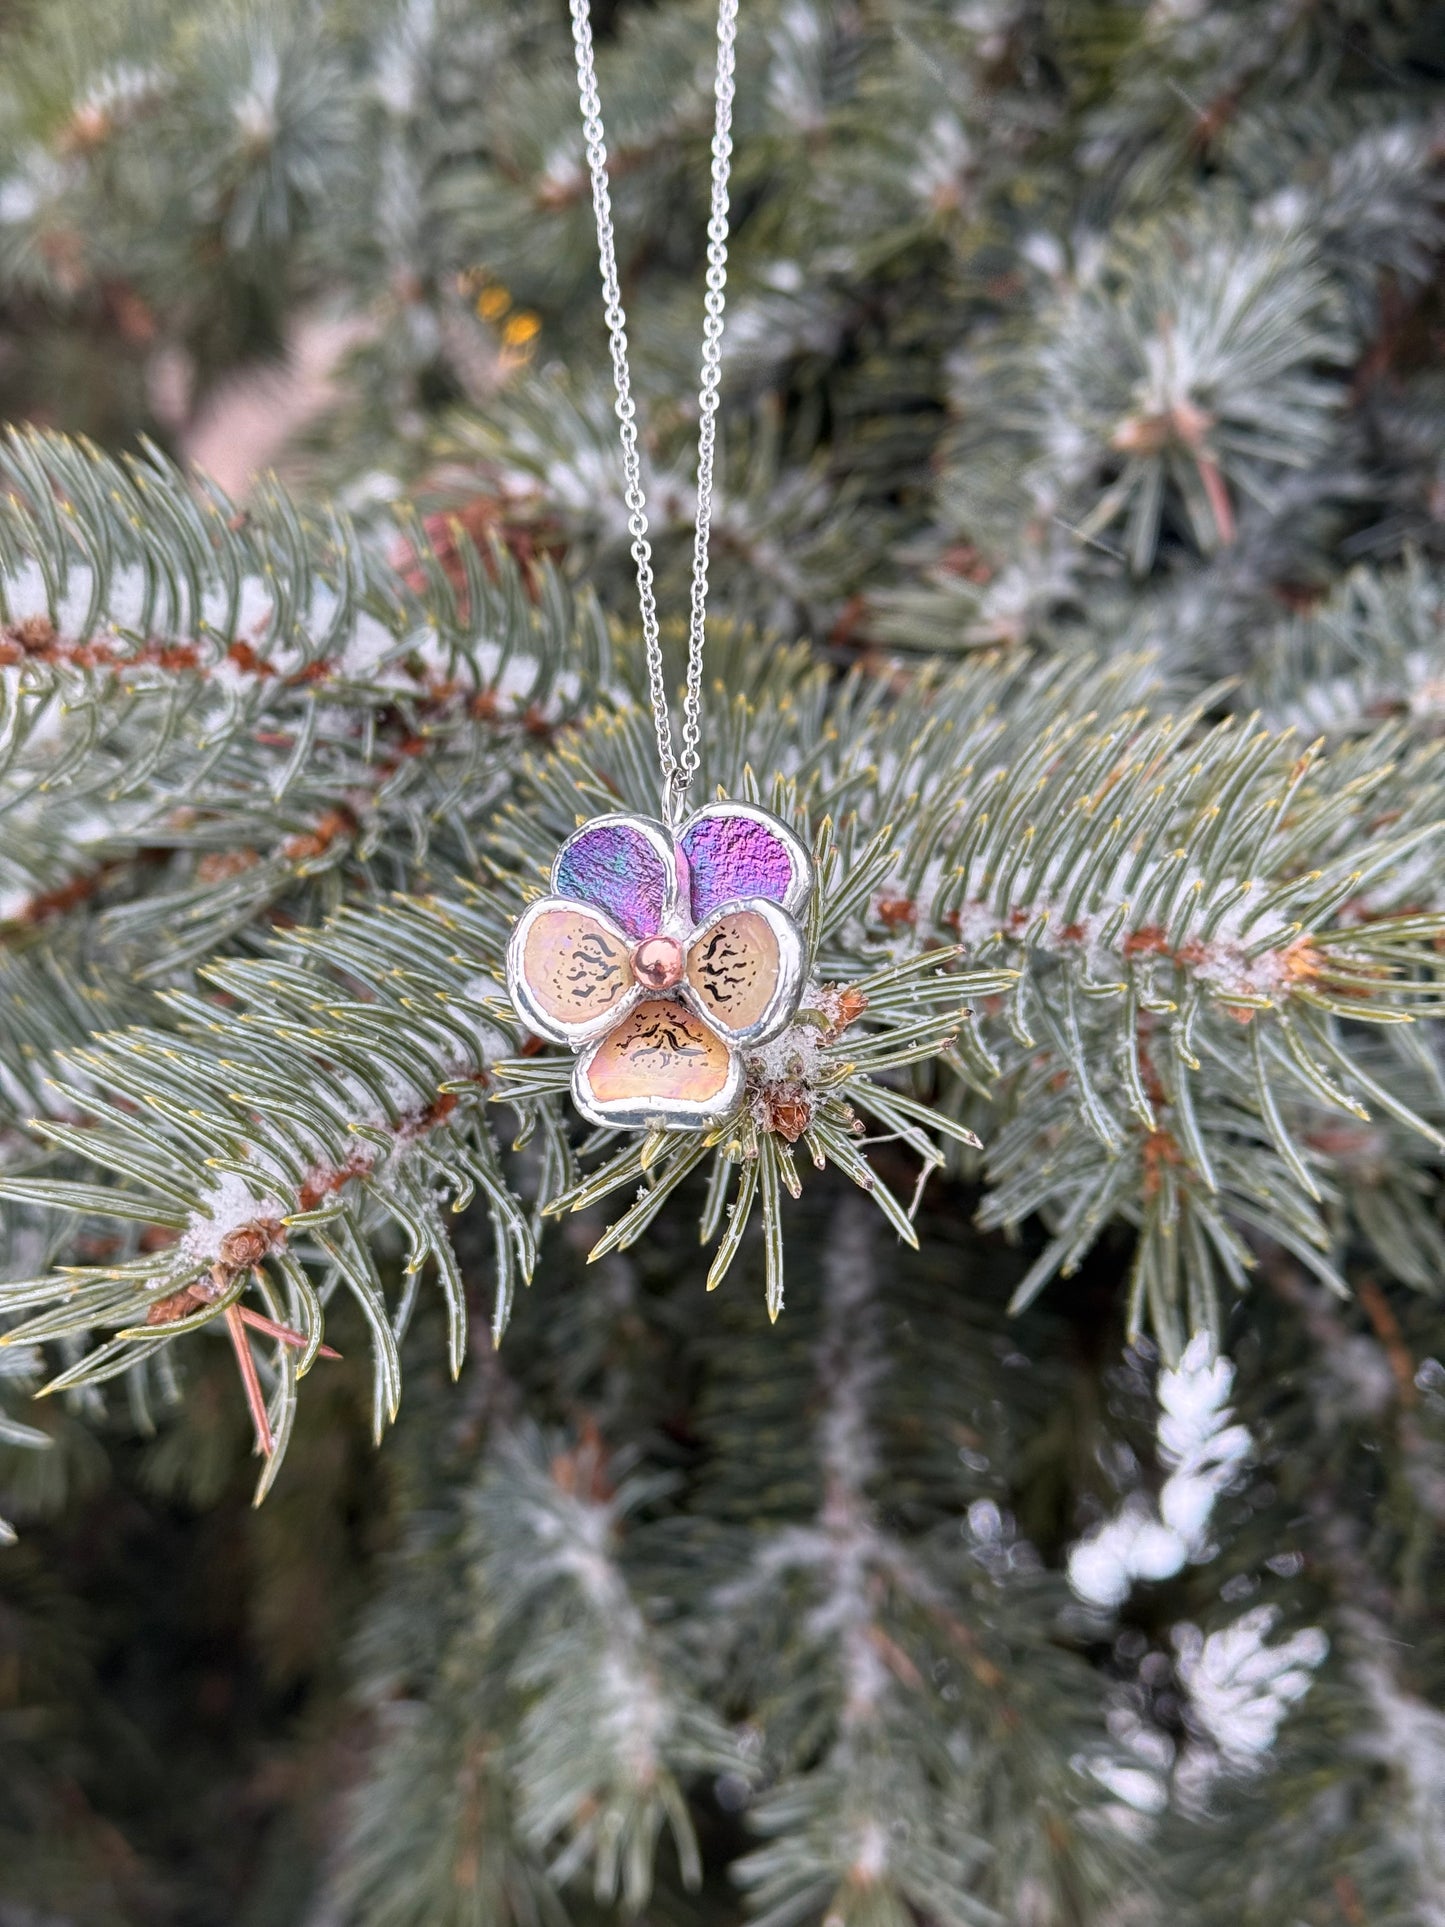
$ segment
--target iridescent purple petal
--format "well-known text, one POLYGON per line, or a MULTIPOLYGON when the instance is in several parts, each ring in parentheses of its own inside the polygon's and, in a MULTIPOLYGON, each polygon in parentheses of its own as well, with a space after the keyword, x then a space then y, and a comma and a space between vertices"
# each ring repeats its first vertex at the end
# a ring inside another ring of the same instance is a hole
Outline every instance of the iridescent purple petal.
POLYGON ((687 827, 679 846, 690 872, 691 906, 694 919, 700 921, 721 904, 738 898, 762 897, 782 904, 795 878, 795 862, 786 842, 758 815, 736 811, 701 811, 687 827))
POLYGON ((631 938, 641 939, 659 932, 667 909, 671 881, 666 864, 656 844, 630 823, 604 820, 584 827, 563 848, 554 867, 553 886, 558 893, 605 909, 631 938))

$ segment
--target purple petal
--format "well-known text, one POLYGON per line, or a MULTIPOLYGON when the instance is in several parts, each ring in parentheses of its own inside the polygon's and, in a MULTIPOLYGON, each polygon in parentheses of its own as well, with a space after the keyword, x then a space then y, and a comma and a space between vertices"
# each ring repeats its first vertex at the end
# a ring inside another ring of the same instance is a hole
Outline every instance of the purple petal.
POLYGON ((649 834, 635 818, 603 818, 582 827, 564 846, 553 868, 553 888, 559 893, 606 910, 629 936, 636 940, 658 933, 668 912, 673 886, 672 866, 660 833, 649 834))
POLYGON ((699 811, 684 829, 679 845, 690 881, 692 915, 699 922, 722 903, 741 898, 760 897, 794 908, 806 893, 806 861, 794 838, 774 819, 749 807, 721 805, 699 811))

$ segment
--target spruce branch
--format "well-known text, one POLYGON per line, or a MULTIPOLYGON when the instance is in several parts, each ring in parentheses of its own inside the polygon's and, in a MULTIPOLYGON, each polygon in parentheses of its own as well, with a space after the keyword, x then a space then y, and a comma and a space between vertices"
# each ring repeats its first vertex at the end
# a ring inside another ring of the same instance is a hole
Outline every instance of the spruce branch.
POLYGON ((638 1581, 630 1541, 673 1482, 609 1454, 594 1425, 551 1439, 509 1417, 503 1396, 491 1414, 490 1452, 459 1493, 452 1487, 429 1543, 415 1542, 393 1571, 389 1611, 367 1634, 373 1689, 386 1709, 380 1747, 354 1808, 355 1849, 343 1884, 365 1920, 551 1921, 564 1919, 561 1889, 590 1889, 598 1904, 646 1905, 661 1839, 668 1835, 689 1885, 698 1878, 698 1851, 683 1789, 701 1773, 751 1774, 743 1745, 696 1691, 674 1634, 652 1617, 653 1599, 638 1581), (417 1624, 436 1625, 436 1595, 414 1590, 422 1559, 448 1562, 454 1604, 436 1642, 417 1642, 417 1624), (402 1861, 393 1825, 367 1824, 401 1811, 417 1833, 421 1855, 402 1861))
POLYGON ((1306 237, 1245 230, 1224 210, 1186 225, 1166 224, 1122 243, 1096 270, 1064 281, 1035 338, 1006 353, 993 375, 1016 402, 1019 453, 1035 464, 1036 495, 1058 490, 1084 538, 1105 533, 1122 520, 1124 548, 1136 575, 1150 569, 1166 515, 1205 553, 1233 542, 1241 500, 1269 503, 1284 470, 1317 462, 1329 444, 1341 394, 1323 370, 1346 362, 1350 341, 1335 315, 1333 293, 1306 237))
MULTIPOLYGON (((763 1707, 781 1777, 749 1808, 750 1823, 766 1840, 735 1868, 757 1918, 770 1924, 835 1912, 845 1919, 933 1917, 974 1927, 1083 1891, 1128 1892, 1135 1878, 1126 1844, 1095 1825, 1104 1783, 1070 1767, 1041 1787, 1032 1766, 1037 1721, 1089 1723, 1087 1671, 1061 1650, 1042 1667, 1033 1641, 1049 1644, 1052 1601, 1033 1550, 1017 1538, 997 1503, 981 1496, 957 1522, 959 1458, 952 1441, 897 1424, 904 1409, 931 1409, 931 1380, 916 1376, 945 1308, 916 1301, 925 1331, 893 1317, 895 1279, 883 1280, 874 1222, 859 1201, 844 1197, 830 1214, 806 1357, 765 1367, 765 1380, 794 1388, 774 1415, 747 1379, 746 1410, 781 1428, 792 1465, 806 1424, 817 1511, 799 1519, 794 1491, 779 1523, 753 1520, 720 1552, 728 1563, 709 1600, 725 1646, 712 1665, 729 1694, 763 1707), (796 1378, 805 1360, 815 1386, 810 1416, 797 1415, 796 1378), (973 1735, 988 1733, 989 1783, 972 1772, 973 1735), (1024 1811, 1032 1799, 1043 1800, 1050 1822, 1038 1829, 1024 1811), (938 1505, 938 1531, 916 1530, 938 1505)), ((968 1452, 979 1474, 992 1467, 986 1451, 968 1452)), ((958 1411, 956 1381, 938 1409, 958 1411)), ((968 1428, 975 1448, 989 1441, 968 1428)))
MULTIPOLYGON (((434 1263, 448 1307, 450 1360, 455 1374, 464 1358, 467 1308, 444 1217, 480 1192, 497 1230, 496 1333, 504 1327, 517 1276, 529 1277, 535 1252, 530 1218, 511 1191, 478 1104, 507 1039, 476 1007, 474 956, 487 912, 398 905, 380 914, 396 920, 393 945, 375 940, 375 915, 344 914, 321 931, 291 938, 270 962, 213 965, 217 999, 171 993, 176 1029, 119 1031, 74 1056, 58 1089, 84 1122, 38 1121, 43 1139, 129 1182, 122 1188, 97 1187, 66 1178, 5 1174, 6 1195, 35 1206, 153 1226, 155 1237, 112 1236, 113 1260, 1 1288, 12 1313, 55 1305, 5 1336, 12 1343, 30 1330, 48 1339, 97 1329, 115 1334, 60 1375, 52 1390, 103 1381, 152 1356, 159 1344, 235 1310, 248 1289, 260 1293, 263 1333, 285 1324, 308 1340, 294 1362, 289 1334, 279 1339, 264 1418, 252 1392, 259 1438, 285 1438, 296 1382, 319 1354, 325 1302, 339 1286, 356 1300, 371 1332, 375 1370, 373 1421, 378 1432, 394 1416, 400 1393, 399 1344, 413 1313, 417 1273, 434 1263), (392 1303, 371 1252, 374 1235, 387 1225, 404 1238, 403 1288, 392 1303)), ((254 1387, 251 1352, 231 1321, 245 1378, 254 1387)), ((271 1455, 262 1477, 268 1485, 280 1460, 271 1455)))
MULTIPOLYGON (((410 1927, 735 1927, 1066 1927, 1410 1927, 1437 1916, 1445 1426, 1441 1357, 1442 549, 1439 34, 1428 0, 749 2, 741 35, 704 746, 698 789, 777 807, 816 852, 810 979, 794 1033, 752 1056, 744 1101, 719 1137, 591 1135, 568 1106, 571 1063, 525 1036, 498 974, 508 930, 579 817, 657 801, 565 11, 518 0, 45 0, 0 18, 0 415, 82 429, 131 460, 24 430, 0 450, 0 1506, 22 1535, 0 1572, 0 1914, 121 1926, 162 1912, 410 1927), (150 450, 230 440, 227 405, 269 415, 291 493, 259 480, 240 504, 150 450), (320 335, 349 342, 303 422, 275 403, 265 364, 320 335), (257 1516, 231 1503, 248 1434, 286 1481, 257 1516)), ((716 0, 607 4, 598 46, 662 606, 685 579, 716 0)))
MULTIPOLYGON (((0 1384, 11 1390, 24 1393, 32 1390, 39 1376, 40 1356, 33 1350, 18 1349, 0 1356, 0 1384)), ((54 1444, 49 1434, 10 1416, 0 1399, 0 1450, 46 1451, 54 1444)), ((0 1547, 14 1545, 16 1537, 15 1528, 6 1518, 0 1516, 0 1547)))
POLYGON ((1411 737, 1428 740, 1436 734, 1445 693, 1445 582, 1421 553, 1408 551, 1399 567, 1384 571, 1358 567, 1345 577, 1322 605, 1273 627, 1260 641, 1246 692, 1273 722, 1345 739, 1369 733, 1387 719, 1396 720, 1411 737))
POLYGON ((0 530, 7 629, 0 639, 0 754, 10 769, 1 805, 11 830, 0 875, 0 932, 14 936, 67 910, 111 900, 103 934, 120 953, 151 942, 160 928, 185 936, 165 952, 172 966, 207 953, 289 895, 319 891, 323 909, 338 901, 338 883, 409 882, 434 841, 458 864, 472 854, 470 825, 503 786, 507 744, 561 722, 583 676, 605 674, 607 644, 593 609, 575 608, 544 564, 527 584, 507 557, 483 558, 463 536, 458 587, 437 566, 421 571, 414 589, 339 518, 305 521, 279 491, 240 516, 215 493, 194 493, 178 472, 155 460, 122 466, 65 442, 15 437, 10 444, 11 509, 0 530), (173 887, 137 896, 136 867, 164 865, 173 887))
MULTIPOLYGON (((727 770, 731 792, 772 806, 813 842, 823 877, 813 927, 813 983, 793 1030, 749 1057, 746 1104, 710 1142, 658 1133, 577 1175, 561 1118, 566 1060, 515 1053, 520 1031, 501 995, 501 955, 511 921, 575 822, 620 801, 646 811, 653 781, 643 712, 609 706, 552 756, 527 758, 516 776, 525 798, 497 812, 485 880, 464 898, 343 911, 321 930, 273 942, 267 959, 218 961, 205 971, 214 998, 166 993, 176 1029, 117 1033, 77 1056, 61 1096, 104 1129, 45 1123, 48 1139, 162 1193, 158 1200, 51 1175, 6 1177, 9 1197, 169 1228, 175 1256, 124 1255, 63 1289, 39 1279, 8 1289, 15 1310, 55 1303, 20 1329, 28 1340, 99 1326, 117 1334, 61 1376, 66 1386, 122 1371, 158 1344, 152 1306, 211 1280, 217 1295, 185 1319, 223 1315, 245 1289, 245 1269, 212 1247, 217 1183, 227 1230, 253 1234, 284 1295, 260 1315, 320 1339, 307 1268, 319 1264, 323 1298, 341 1281, 368 1313, 377 1353, 377 1426, 395 1411, 398 1359, 419 1269, 434 1263, 451 1307, 453 1368, 461 1359, 464 1308, 435 1185, 463 1205, 479 1186, 497 1226, 499 1336, 517 1275, 530 1275, 534 1234, 477 1107, 486 1095, 511 1106, 543 1151, 536 1200, 545 1213, 588 1208, 621 1186, 641 1187, 593 1251, 626 1250, 689 1177, 710 1167, 705 1235, 720 1238, 711 1283, 735 1260, 754 1209, 762 1216, 769 1310, 782 1307, 784 1194, 802 1189, 795 1144, 867 1188, 899 1237, 913 1242, 912 1210, 879 1182, 856 1140, 869 1123, 933 1170, 945 1161, 937 1139, 978 1143, 961 1105, 928 1105, 912 1066, 943 1058, 997 1110, 982 1223, 1008 1225, 1040 1212, 1054 1235, 1017 1297, 1072 1269, 1113 1219, 1138 1227, 1128 1318, 1177 1353, 1191 1329, 1218 1326, 1221 1285, 1242 1286, 1262 1238, 1294 1252, 1336 1287, 1334 1214, 1350 1191, 1350 1148, 1316 1122, 1329 1109, 1439 1153, 1441 1099, 1425 1087, 1414 1104, 1359 1042, 1365 1025, 1410 1026, 1437 1007, 1437 914, 1396 913, 1409 855, 1434 849, 1440 819, 1433 747, 1397 768, 1379 732, 1329 760, 1259 727, 1150 716, 1132 703, 1145 666, 1028 668, 985 657, 884 707, 877 682, 861 675, 832 690, 799 660, 782 658, 755 697, 734 697, 708 736, 708 776, 727 770), (405 1233, 409 1284, 390 1308, 366 1240, 387 1221, 405 1233), (761 796, 751 768, 794 769, 761 796), (1383 816, 1390 832, 1359 855, 1366 830, 1383 816)), ((281 1340, 275 1422, 289 1409, 290 1352, 281 1340)))
POLYGON ((506 1447, 496 1475, 478 1493, 476 1519, 485 1549, 478 1579, 501 1636, 522 1636, 510 1677, 527 1701, 512 1765, 520 1833, 537 1851, 548 1853, 550 1875, 564 1885, 590 1865, 595 1898, 638 1909, 648 1898, 659 1837, 669 1832, 688 1886, 702 1877, 697 1847, 678 1779, 686 1774, 748 1771, 737 1740, 688 1688, 658 1629, 646 1623, 618 1560, 616 1540, 628 1517, 660 1494, 656 1476, 621 1476, 615 1487, 599 1441, 584 1437, 570 1450, 548 1451, 541 1440, 519 1438, 506 1447))
POLYGON ((1106 1222, 1121 1211, 1141 1228, 1129 1317, 1150 1324, 1172 1355, 1201 1322, 1214 1327, 1219 1279, 1238 1287, 1253 1258, 1239 1235, 1273 1237, 1330 1276, 1329 1157, 1309 1117, 1322 1105, 1358 1118, 1360 1108, 1416 1134, 1418 1156, 1439 1154, 1438 1098, 1413 1108, 1369 1069, 1365 1024, 1409 1024, 1434 1013, 1439 993, 1434 914, 1392 916, 1411 852, 1439 848, 1421 778, 1434 758, 1417 757, 1408 780, 1387 761, 1388 734, 1331 763, 1270 732, 1224 724, 1206 734, 1127 717, 1102 730, 1081 723, 1038 735, 1033 756, 1011 771, 994 768, 960 838, 941 848, 937 882, 912 906, 919 927, 966 940, 971 960, 996 961, 1020 972, 1001 1008, 1006 1041, 983 1067, 958 1055, 960 1076, 997 1097, 1011 1117, 991 1147, 983 1224, 1012 1224, 1041 1209, 1056 1235, 1018 1294, 1022 1303, 1057 1270, 1073 1271, 1106 1222), (1364 843, 1382 815, 1391 835, 1364 843))

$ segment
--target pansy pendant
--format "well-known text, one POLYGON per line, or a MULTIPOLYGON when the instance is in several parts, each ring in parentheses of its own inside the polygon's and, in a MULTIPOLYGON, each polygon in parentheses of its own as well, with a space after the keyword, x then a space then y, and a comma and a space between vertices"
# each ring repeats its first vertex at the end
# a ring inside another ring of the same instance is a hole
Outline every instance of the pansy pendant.
POLYGON ((646 818, 621 813, 593 819, 568 838, 552 866, 552 893, 528 905, 508 941, 507 980, 513 1004, 534 1033, 580 1052, 572 1076, 577 1110, 597 1125, 619 1128, 703 1129, 727 1117, 741 1100, 745 1078, 742 1048, 768 1041, 792 1023, 803 990, 807 949, 798 923, 814 888, 811 862, 802 844, 777 817, 748 805, 722 801, 695 811, 674 833, 646 818))

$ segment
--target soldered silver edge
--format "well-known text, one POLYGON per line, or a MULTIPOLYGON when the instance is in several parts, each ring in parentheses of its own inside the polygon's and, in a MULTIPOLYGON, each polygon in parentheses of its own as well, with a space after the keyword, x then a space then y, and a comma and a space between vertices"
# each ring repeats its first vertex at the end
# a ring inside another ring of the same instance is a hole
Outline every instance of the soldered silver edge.
POLYGON ((749 897, 734 899, 720 905, 698 925, 688 945, 688 958, 714 925, 730 915, 746 913, 761 914, 775 933, 779 949, 778 984, 764 1011, 750 1026, 740 1029, 728 1029, 708 1007, 685 974, 678 988, 685 1002, 711 1030, 729 1044, 742 1048, 764 1044, 787 1028, 795 1015, 804 987, 807 959, 805 939, 793 917, 771 899, 749 897))
POLYGON ((508 940, 505 961, 505 977, 509 996, 520 1017, 537 1036, 577 1050, 601 1038, 626 1017, 646 993, 643 985, 633 980, 620 999, 603 1012, 581 1024, 566 1024, 541 1008, 526 981, 522 966, 527 935, 541 914, 564 908, 596 920, 622 947, 629 959, 634 945, 612 917, 595 907, 569 897, 546 895, 531 902, 518 919, 508 940))

